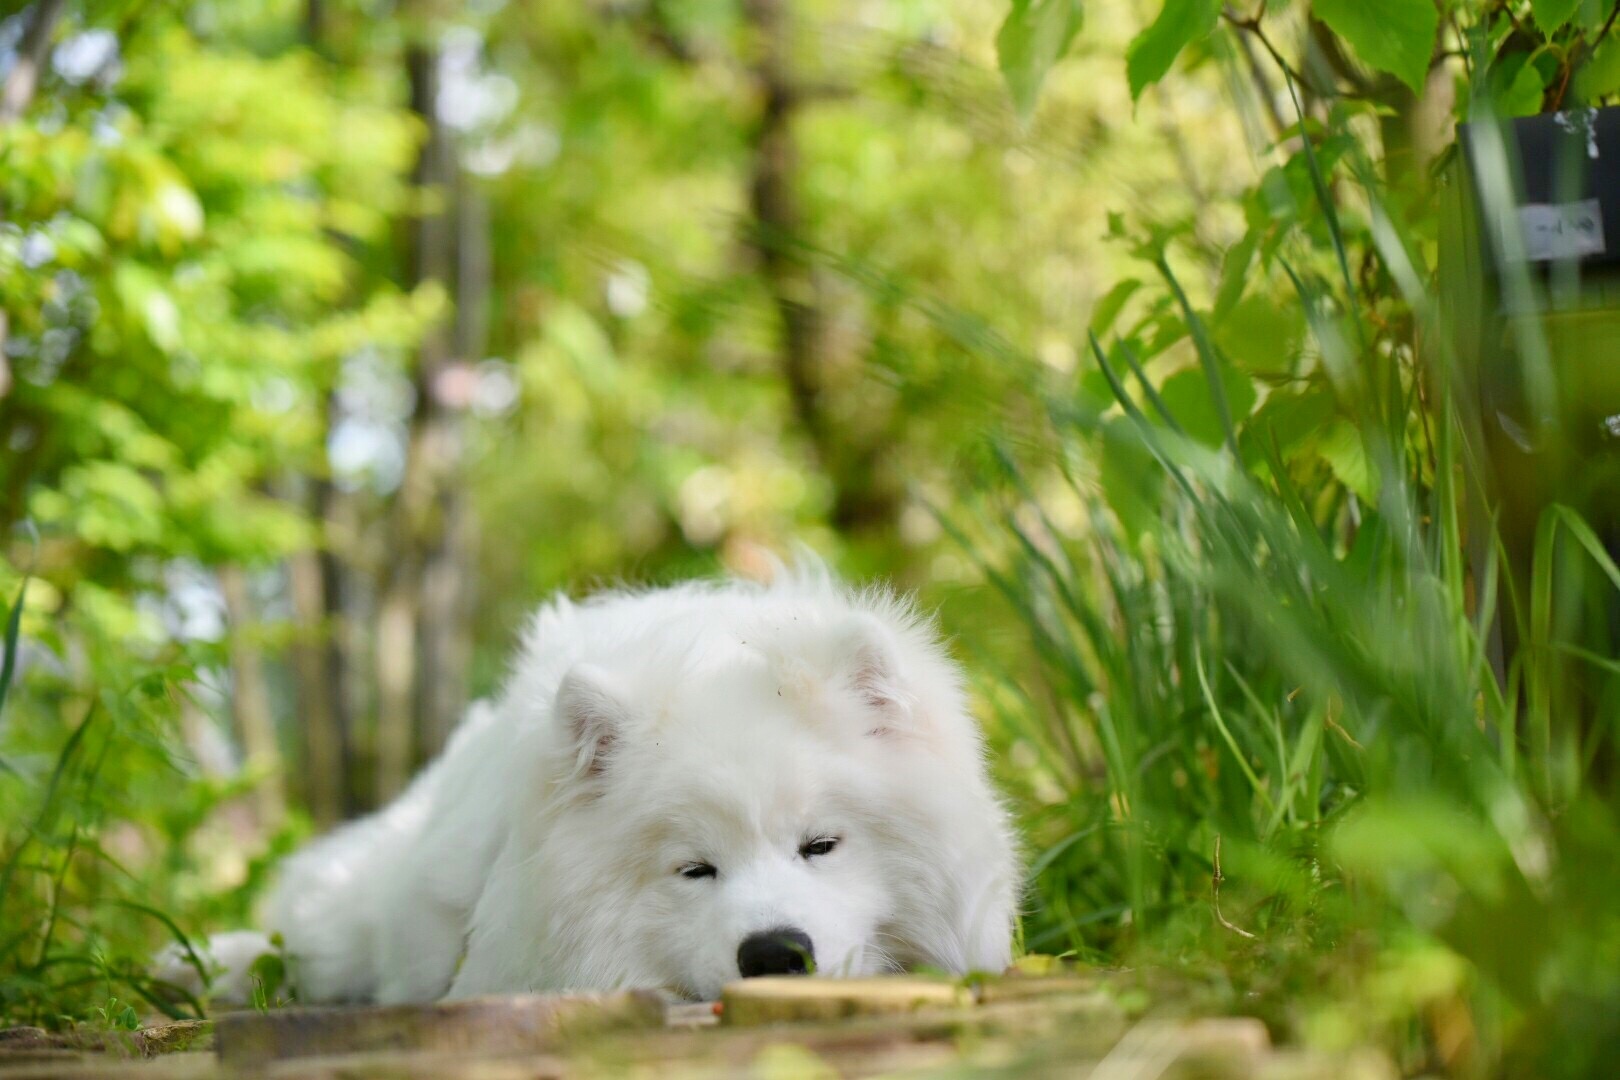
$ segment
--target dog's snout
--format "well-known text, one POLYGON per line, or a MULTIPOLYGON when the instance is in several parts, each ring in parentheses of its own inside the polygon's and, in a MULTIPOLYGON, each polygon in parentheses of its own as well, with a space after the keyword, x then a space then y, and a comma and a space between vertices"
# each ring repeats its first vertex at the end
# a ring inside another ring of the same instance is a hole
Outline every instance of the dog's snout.
POLYGON ((744 978, 771 975, 806 974, 815 960, 812 939, 801 930, 789 926, 751 934, 744 939, 739 948, 737 958, 740 973, 744 978))

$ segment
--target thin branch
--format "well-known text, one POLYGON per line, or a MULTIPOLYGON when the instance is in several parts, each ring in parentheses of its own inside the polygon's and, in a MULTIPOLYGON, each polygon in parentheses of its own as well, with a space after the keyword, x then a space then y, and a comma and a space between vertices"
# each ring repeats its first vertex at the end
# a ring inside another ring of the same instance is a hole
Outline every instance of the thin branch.
POLYGON ((1612 28, 1620 14, 1620 0, 1616 4, 1599 30, 1589 43, 1578 40, 1570 50, 1562 67, 1560 81, 1556 92, 1550 93, 1544 103, 1545 111, 1557 111, 1562 109, 1576 69, 1584 65, 1596 51, 1599 45, 1612 28))
POLYGON ((1609 15, 1591 42, 1590 49, 1594 51, 1609 33, 1614 26, 1618 17, 1620 17, 1620 0, 1617 0, 1609 15))
POLYGON ((1360 72, 1354 66, 1341 47, 1337 38, 1327 26, 1318 19, 1310 19, 1311 38, 1329 67, 1336 76, 1351 86, 1358 95, 1370 95, 1376 87, 1360 72))
POLYGON ((1297 82, 1309 86, 1303 75, 1288 63, 1266 34, 1261 22, 1264 14, 1264 5, 1253 16, 1240 16, 1229 7, 1223 7, 1220 16, 1235 28, 1253 35, 1261 44, 1276 63, 1297 82))
POLYGON ((1271 123, 1274 136, 1278 140, 1289 127, 1277 103, 1275 92, 1247 34, 1240 33, 1235 35, 1239 49, 1243 56, 1256 91, 1262 102, 1267 117, 1271 123))
POLYGON ((1220 909, 1220 888, 1224 879, 1221 868, 1221 835, 1216 833, 1214 847, 1212 883, 1213 905, 1214 915, 1219 924, 1230 931, 1250 940, 1258 940, 1256 935, 1234 925, 1225 918, 1220 909))

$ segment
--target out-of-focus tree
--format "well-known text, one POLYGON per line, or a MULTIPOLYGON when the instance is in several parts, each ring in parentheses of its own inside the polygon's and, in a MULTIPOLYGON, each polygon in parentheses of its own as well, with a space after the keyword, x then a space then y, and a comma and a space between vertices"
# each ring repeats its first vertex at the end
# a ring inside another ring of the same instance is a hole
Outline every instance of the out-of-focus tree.
MULTIPOLYGON (((198 900, 263 878, 253 841, 290 809, 324 826, 375 805, 441 744, 469 694, 489 692, 521 616, 550 589, 760 565, 759 550, 807 542, 858 573, 949 582, 967 569, 942 538, 929 507, 951 501, 987 426, 1033 431, 1021 386, 1077 367, 1072 329, 1127 256, 1102 247, 1106 205, 1128 198, 1195 215, 1187 174, 1214 188, 1231 171, 1220 148, 1192 139, 1182 161, 1166 161, 1134 126, 1116 70, 1126 31, 1066 60, 1027 115, 1009 103, 995 66, 1001 2, 641 2, 242 0, 187 4, 35 2, 0 20, 0 75, 8 89, 0 136, 0 536, 0 590, 14 597, 27 570, 24 672, 7 714, 41 721, 0 725, 0 744, 21 746, 21 785, 0 795, 21 807, 91 703, 141 685, 144 723, 115 729, 153 752, 183 742, 176 766, 201 781, 164 788, 144 772, 129 852, 222 851, 163 878, 193 912, 233 910, 198 900)), ((115 791, 145 758, 109 754, 97 778, 115 791)), ((1149 99, 1140 113, 1171 130, 1175 120, 1149 99)), ((1096 24, 1128 3, 1097 0, 1096 24)))
POLYGON ((405 356, 447 306, 442 289, 403 290, 373 268, 407 208, 419 127, 376 72, 335 69, 299 46, 283 3, 83 4, 70 1, 28 4, 0 24, 6 100, 0 127, 0 305, 5 325, 0 405, 0 578, 8 601, 23 596, 19 675, 6 704, 3 812, 7 824, 0 998, 50 984, 61 949, 129 994, 145 986, 120 934, 157 925, 134 909, 110 915, 106 903, 123 895, 160 911, 253 879, 254 836, 276 831, 285 797, 322 804, 299 778, 331 783, 331 775, 286 766, 309 752, 279 666, 280 560, 324 543, 320 525, 283 494, 328 476, 326 400, 354 355, 405 356), (255 790, 256 814, 212 816, 241 768, 255 790), (199 707, 228 694, 237 730, 215 728, 199 707), (80 904, 95 908, 94 922, 57 915, 80 904))
POLYGON ((1125 36, 1070 58, 1027 117, 1010 104, 994 68, 1002 4, 913 1, 876 8, 794 0, 752 2, 381 4, 349 0, 87 5, 33 3, 6 21, 8 116, 0 135, 0 309, 7 317, 0 490, 10 580, 34 556, 23 521, 41 534, 30 616, 85 618, 114 638, 160 642, 176 576, 207 582, 193 599, 222 609, 242 743, 322 823, 372 805, 442 742, 469 693, 486 691, 522 611, 548 590, 622 575, 663 578, 807 541, 863 571, 914 574, 941 549, 929 506, 948 500, 979 429, 1018 421, 1017 385, 1076 366, 1071 327, 1125 255, 1098 254, 1106 199, 1073 180, 1117 159, 1133 163, 1125 194, 1192 212, 1186 177, 1222 184, 1219 152, 1195 141, 1179 164, 1152 161, 1110 73, 1125 36))
MULTIPOLYGON (((538 592, 602 575, 667 576, 802 539, 844 558, 853 570, 917 577, 938 555, 949 570, 928 505, 946 502, 986 425, 1018 422, 1027 380, 1076 367, 1073 330, 1129 257, 1104 245, 1106 205, 1137 199, 1179 216, 1195 213, 1200 189, 1236 188, 1247 163, 1198 138, 1182 160, 1153 152, 1165 132, 1196 124, 1215 104, 1205 96, 1166 111, 1156 97, 1141 103, 1142 132, 1118 68, 1131 21, 1100 31, 1054 74, 1047 96, 1027 122, 1016 113, 996 72, 995 39, 1003 3, 847 5, 772 0, 768 3, 506 4, 487 26, 488 77, 512 80, 512 107, 469 145, 469 163, 485 171, 495 229, 492 352, 513 359, 523 394, 515 412, 480 428, 474 464, 488 602, 480 606, 480 641, 498 641, 538 592)), ((1130 5, 1097 3, 1092 25, 1105 28, 1130 5)), ((1234 222, 1210 218, 1210 242, 1235 239, 1234 222)))

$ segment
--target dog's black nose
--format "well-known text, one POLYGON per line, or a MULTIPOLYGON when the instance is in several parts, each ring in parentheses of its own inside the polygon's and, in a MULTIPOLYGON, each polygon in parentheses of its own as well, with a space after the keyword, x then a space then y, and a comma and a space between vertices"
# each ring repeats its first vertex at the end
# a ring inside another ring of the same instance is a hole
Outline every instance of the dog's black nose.
POLYGON ((782 927, 752 934, 743 940, 738 951, 738 969, 744 978, 769 975, 806 974, 815 960, 811 938, 801 930, 790 927, 782 927))

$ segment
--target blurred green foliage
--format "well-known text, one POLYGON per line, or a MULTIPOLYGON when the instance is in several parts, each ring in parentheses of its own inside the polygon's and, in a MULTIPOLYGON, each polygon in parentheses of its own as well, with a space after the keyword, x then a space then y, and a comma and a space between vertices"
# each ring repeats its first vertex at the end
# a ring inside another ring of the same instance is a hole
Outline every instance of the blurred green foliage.
POLYGON ((1466 381, 1433 287, 1454 120, 1600 103, 1616 88, 1613 2, 1528 0, 841 2, 234 0, 230 3, 28 4, 0 23, 8 93, 39 12, 54 11, 39 89, 0 126, 0 590, 17 602, 0 708, 0 1017, 122 1025, 131 1001, 177 1013, 200 1006, 152 982, 144 962, 157 943, 244 922, 275 859, 317 822, 386 798, 391 751, 417 760, 443 735, 430 708, 390 712, 390 693, 490 690, 517 621, 548 590, 760 566, 760 551, 807 541, 855 577, 883 573, 939 602, 972 670, 1032 856, 1025 945, 1100 962, 1173 964, 1289 1036, 1329 1049, 1377 1041, 1410 1073, 1591 1075, 1619 1038, 1614 642, 1602 618, 1620 581, 1603 536, 1567 507, 1543 506, 1531 566, 1499 544, 1466 381))

